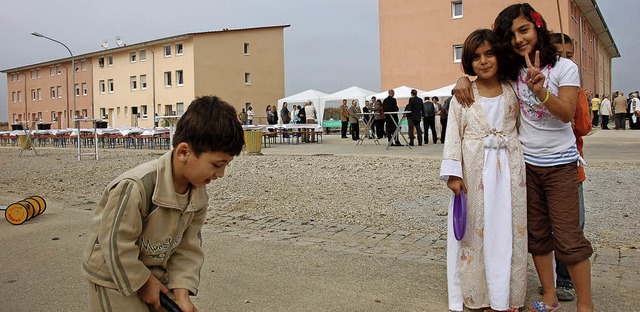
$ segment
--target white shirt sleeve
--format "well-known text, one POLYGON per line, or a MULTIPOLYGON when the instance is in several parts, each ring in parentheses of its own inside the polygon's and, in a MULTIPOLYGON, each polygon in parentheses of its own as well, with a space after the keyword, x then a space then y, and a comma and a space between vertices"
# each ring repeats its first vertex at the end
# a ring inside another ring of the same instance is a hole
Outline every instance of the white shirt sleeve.
POLYGON ((440 178, 445 181, 447 181, 448 180, 450 176, 454 176, 458 177, 463 178, 461 161, 448 159, 443 159, 441 165, 440 178))
POLYGON ((559 57, 557 62, 553 69, 554 74, 558 76, 558 87, 569 86, 573 86, 580 87, 580 80, 578 68, 576 64, 572 61, 561 57, 559 57))

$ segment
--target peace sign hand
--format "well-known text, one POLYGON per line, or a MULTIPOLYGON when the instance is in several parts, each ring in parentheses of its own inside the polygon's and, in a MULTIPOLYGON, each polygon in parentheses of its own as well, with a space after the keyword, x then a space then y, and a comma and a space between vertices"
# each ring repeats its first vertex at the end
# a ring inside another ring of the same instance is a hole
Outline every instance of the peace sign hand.
POLYGON ((533 93, 537 95, 540 91, 544 89, 543 84, 546 78, 542 72, 540 68, 540 64, 539 51, 536 51, 535 56, 534 64, 532 64, 528 54, 525 54, 525 59, 528 70, 527 74, 525 78, 525 81, 528 87, 533 93))

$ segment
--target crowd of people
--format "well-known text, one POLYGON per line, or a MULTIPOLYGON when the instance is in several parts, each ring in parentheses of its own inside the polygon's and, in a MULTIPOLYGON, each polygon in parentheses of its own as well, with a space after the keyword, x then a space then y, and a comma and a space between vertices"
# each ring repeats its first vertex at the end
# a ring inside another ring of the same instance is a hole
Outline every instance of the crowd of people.
POLYGON ((640 122, 638 119, 640 116, 640 95, 639 91, 629 93, 627 98, 622 91, 615 91, 611 99, 608 94, 603 94, 602 99, 598 93, 593 96, 588 95, 588 99, 591 109, 592 126, 596 127, 600 126, 602 130, 610 130, 609 125, 610 121, 613 120, 615 130, 623 130, 627 129, 627 122, 629 129, 636 130, 640 129, 640 122))

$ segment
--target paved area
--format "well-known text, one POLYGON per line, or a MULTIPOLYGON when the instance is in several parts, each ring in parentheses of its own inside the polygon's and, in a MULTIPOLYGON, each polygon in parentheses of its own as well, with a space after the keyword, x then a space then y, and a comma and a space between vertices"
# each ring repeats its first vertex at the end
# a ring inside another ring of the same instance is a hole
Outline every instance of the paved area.
MULTIPOLYGON (((200 294, 193 299, 200 311, 447 311, 445 265, 446 238, 441 235, 413 230, 393 230, 353 224, 328 223, 316 220, 294 220, 240 211, 211 213, 203 232, 206 259, 202 272, 200 294)), ((51 202, 47 213, 22 226, 12 226, 5 222, 0 222, 0 264, 0 300, 7 311, 86 311, 86 285, 80 274, 80 260, 85 244, 85 236, 92 214, 93 202, 69 209, 61 209, 62 203, 51 202), (17 257, 21 261, 8 261, 17 257)), ((596 246, 592 261, 592 285, 597 311, 639 311, 635 298, 640 289, 640 246, 629 245, 619 248, 596 246)), ((319 154, 384 156, 440 159, 442 151, 442 144, 419 147, 394 147, 388 150, 367 140, 357 148, 352 140, 342 140, 336 135, 324 137, 325 144, 277 145, 261 150, 265 155, 289 154, 310 155, 319 154)), ((640 166, 640 131, 593 131, 585 140, 587 160, 596 163, 621 162, 640 166)), ((530 264, 527 302, 537 299, 537 278, 530 264)), ((575 310, 575 303, 564 303, 563 311, 575 310)))

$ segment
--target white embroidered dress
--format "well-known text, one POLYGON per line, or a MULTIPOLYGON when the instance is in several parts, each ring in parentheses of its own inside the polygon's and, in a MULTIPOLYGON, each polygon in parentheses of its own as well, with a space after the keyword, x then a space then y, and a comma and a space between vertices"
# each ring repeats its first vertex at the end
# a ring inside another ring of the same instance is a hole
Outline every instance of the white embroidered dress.
POLYGON ((463 304, 472 309, 490 307, 496 310, 507 310, 514 307, 521 307, 525 304, 527 275, 526 184, 523 154, 517 131, 517 121, 520 116, 514 90, 508 83, 502 83, 503 94, 494 98, 480 97, 474 82, 473 87, 475 102, 470 108, 463 108, 454 98, 451 103, 440 177, 446 180, 451 176, 462 177, 467 189, 467 217, 466 234, 460 242, 455 239, 452 226, 453 192, 449 206, 447 244, 447 266, 449 309, 455 311, 463 311, 463 304))

